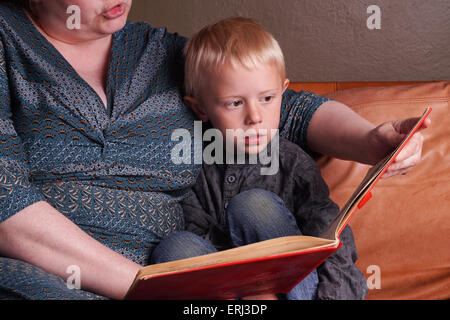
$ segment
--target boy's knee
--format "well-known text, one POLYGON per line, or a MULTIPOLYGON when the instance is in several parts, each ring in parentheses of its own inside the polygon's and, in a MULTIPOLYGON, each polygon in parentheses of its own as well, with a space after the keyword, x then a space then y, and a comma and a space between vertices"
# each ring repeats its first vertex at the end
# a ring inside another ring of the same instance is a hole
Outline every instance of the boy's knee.
POLYGON ((214 252, 215 248, 205 240, 198 236, 188 231, 178 231, 174 232, 164 239, 156 246, 151 255, 150 264, 160 263, 178 260, 202 255, 214 252))
POLYGON ((269 191, 261 189, 253 189, 241 193, 234 197, 227 208, 227 214, 230 231, 231 236, 235 245, 241 245, 274 238, 291 235, 302 235, 294 217, 281 199, 275 194, 269 191))
POLYGON ((272 219, 275 213, 279 211, 279 209, 283 202, 277 195, 269 191, 262 189, 256 188, 242 192, 232 198, 227 208, 227 214, 229 218, 243 220, 244 223, 250 223, 256 219, 261 220, 267 218, 272 219))

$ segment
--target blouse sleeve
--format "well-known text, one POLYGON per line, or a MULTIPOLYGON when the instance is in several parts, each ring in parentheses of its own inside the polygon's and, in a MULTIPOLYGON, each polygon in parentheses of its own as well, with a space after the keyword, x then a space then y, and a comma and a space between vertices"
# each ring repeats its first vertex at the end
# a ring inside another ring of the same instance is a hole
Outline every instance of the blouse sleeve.
POLYGON ((1 37, 0 38, 0 223, 12 216, 26 207, 34 203, 45 199, 43 195, 30 183, 29 178, 30 169, 27 164, 27 158, 18 135, 14 126, 12 111, 12 100, 10 95, 8 78, 5 66, 7 62, 1 37))
POLYGON ((309 124, 313 115, 318 108, 324 103, 331 100, 331 99, 323 97, 311 92, 303 91, 298 92, 287 89, 283 96, 281 110, 281 117, 279 127, 280 136, 300 146, 304 150, 310 154, 312 153, 307 144, 307 133, 309 124))

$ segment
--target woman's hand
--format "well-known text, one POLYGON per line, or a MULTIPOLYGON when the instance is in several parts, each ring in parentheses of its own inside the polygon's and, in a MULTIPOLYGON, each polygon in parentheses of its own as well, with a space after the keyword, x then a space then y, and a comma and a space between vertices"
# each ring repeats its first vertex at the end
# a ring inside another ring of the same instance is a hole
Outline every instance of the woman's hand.
MULTIPOLYGON (((340 159, 354 161, 370 165, 374 165, 384 158, 397 147, 420 118, 411 118, 387 122, 376 126, 360 116, 347 106, 337 101, 327 101, 314 113, 308 128, 308 146, 315 152, 340 159)), ((417 131, 383 176, 385 178, 399 174, 405 174, 420 162, 423 142, 423 135, 417 131)), ((426 119, 420 129, 430 127, 431 121, 426 119)))
MULTIPOLYGON (((408 132, 412 129, 419 119, 420 118, 409 118, 407 119, 392 121, 384 123, 371 130, 369 134, 369 144, 373 153, 372 155, 375 163, 380 160, 395 149, 402 141, 408 132)), ((408 173, 411 170, 421 161, 422 148, 424 138, 420 132, 416 132, 411 138, 404 148, 389 167, 382 177, 383 178, 387 178, 395 175, 408 173)), ((419 130, 424 129, 429 127, 431 123, 430 119, 426 119, 419 130)))

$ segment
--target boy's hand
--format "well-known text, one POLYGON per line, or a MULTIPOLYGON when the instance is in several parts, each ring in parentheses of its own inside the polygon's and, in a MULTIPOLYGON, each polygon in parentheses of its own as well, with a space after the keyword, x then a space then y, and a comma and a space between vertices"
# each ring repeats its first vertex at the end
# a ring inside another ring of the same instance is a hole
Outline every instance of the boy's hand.
MULTIPOLYGON (((397 147, 405 137, 408 132, 412 129, 419 119, 420 118, 409 118, 407 119, 399 120, 387 122, 380 125, 372 130, 369 135, 369 139, 374 159, 380 160, 397 147)), ((424 137, 420 132, 416 132, 384 174, 383 174, 382 178, 387 178, 395 175, 408 173, 415 166, 421 161, 421 156, 424 137)), ((426 119, 419 130, 424 129, 429 127, 431 123, 430 119, 426 119)))

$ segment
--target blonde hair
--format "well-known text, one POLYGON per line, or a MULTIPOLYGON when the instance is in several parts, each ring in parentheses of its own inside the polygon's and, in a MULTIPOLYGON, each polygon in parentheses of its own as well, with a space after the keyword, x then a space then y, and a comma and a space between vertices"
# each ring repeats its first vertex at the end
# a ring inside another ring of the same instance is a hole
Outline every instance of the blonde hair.
POLYGON ((274 63, 280 72, 281 81, 285 80, 285 64, 282 51, 278 43, 271 34, 255 21, 251 19, 238 17, 221 20, 213 24, 206 26, 199 31, 189 40, 184 49, 185 61, 185 85, 186 95, 193 96, 198 96, 202 83, 202 73, 209 69, 219 67, 229 63, 233 66, 240 65, 245 67, 251 70, 259 64, 265 64, 274 63))

